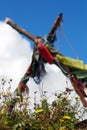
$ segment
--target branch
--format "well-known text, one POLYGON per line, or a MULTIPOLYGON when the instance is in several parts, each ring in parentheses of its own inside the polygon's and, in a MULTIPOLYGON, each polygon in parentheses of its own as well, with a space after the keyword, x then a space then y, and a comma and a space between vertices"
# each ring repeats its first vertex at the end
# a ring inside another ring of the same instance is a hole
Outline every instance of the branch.
POLYGON ((5 22, 8 24, 17 31, 22 34, 26 36, 33 41, 34 41, 35 37, 34 35, 33 37, 33 35, 29 33, 25 30, 22 28, 18 26, 12 21, 10 20, 12 19, 7 18, 6 17, 5 22))

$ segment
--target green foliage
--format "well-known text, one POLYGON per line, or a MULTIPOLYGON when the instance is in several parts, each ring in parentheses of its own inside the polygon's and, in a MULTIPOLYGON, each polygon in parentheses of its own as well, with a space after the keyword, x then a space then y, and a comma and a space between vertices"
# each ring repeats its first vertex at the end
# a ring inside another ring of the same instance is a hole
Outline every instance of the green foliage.
POLYGON ((14 96, 16 103, 14 108, 13 111, 8 111, 8 106, 11 105, 10 103, 11 98, 13 98, 13 96, 12 91, 11 93, 9 89, 9 91, 5 91, 1 92, 0 97, 1 97, 0 114, 0 130, 74 130, 74 126, 79 120, 78 116, 79 112, 79 108, 80 102, 78 98, 75 98, 75 100, 73 104, 72 103, 72 99, 69 98, 69 97, 71 93, 70 91, 64 91, 63 93, 55 94, 55 100, 50 104, 48 103, 46 95, 44 95, 41 99, 39 104, 35 103, 34 104, 34 109, 32 112, 29 108, 29 97, 24 98, 23 102, 22 103, 19 96, 14 96))

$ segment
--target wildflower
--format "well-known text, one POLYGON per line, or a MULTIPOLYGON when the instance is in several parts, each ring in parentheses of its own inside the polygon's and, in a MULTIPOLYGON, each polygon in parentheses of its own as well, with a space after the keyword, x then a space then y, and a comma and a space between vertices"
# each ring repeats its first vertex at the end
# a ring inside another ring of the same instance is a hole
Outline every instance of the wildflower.
POLYGON ((52 114, 53 112, 53 110, 49 109, 49 113, 52 114))
POLYGON ((58 98, 54 101, 58 104, 60 100, 60 98, 58 98))
POLYGON ((46 96, 43 96, 41 99, 42 102, 47 100, 46 96))
POLYGON ((14 96, 16 101, 17 102, 21 102, 21 100, 20 96, 14 96))
POLYGON ((67 95, 64 94, 60 97, 63 98, 67 98, 67 95))
POLYGON ((8 97, 8 94, 5 92, 3 92, 2 95, 4 97, 8 97))
POLYGON ((12 112, 13 108, 13 105, 11 105, 8 107, 8 111, 11 112, 12 112))
POLYGON ((69 116, 64 116, 63 119, 71 120, 70 119, 72 118, 69 116))
POLYGON ((63 122, 65 121, 62 119, 60 119, 61 124, 63 122))
POLYGON ((9 80, 12 82, 12 79, 9 80))
POLYGON ((34 112, 36 113, 40 113, 43 112, 43 109, 38 109, 34 112))
POLYGON ((65 130, 65 127, 60 127, 59 130, 65 130))

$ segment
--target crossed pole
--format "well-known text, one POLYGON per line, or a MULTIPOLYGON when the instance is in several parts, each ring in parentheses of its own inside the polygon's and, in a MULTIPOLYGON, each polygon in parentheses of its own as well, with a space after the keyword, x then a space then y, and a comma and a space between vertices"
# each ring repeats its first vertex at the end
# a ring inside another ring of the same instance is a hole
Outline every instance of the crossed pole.
MULTIPOLYGON (((7 18, 6 17, 5 22, 8 24, 17 31, 21 34, 25 35, 26 36, 33 41, 34 41, 36 37, 31 34, 32 33, 27 32, 27 31, 16 24, 11 20, 12 19, 7 18)), ((48 36, 54 34, 54 33, 58 27, 59 27, 62 20, 62 18, 63 14, 61 12, 60 14, 55 21, 49 33, 48 32, 48 36)))

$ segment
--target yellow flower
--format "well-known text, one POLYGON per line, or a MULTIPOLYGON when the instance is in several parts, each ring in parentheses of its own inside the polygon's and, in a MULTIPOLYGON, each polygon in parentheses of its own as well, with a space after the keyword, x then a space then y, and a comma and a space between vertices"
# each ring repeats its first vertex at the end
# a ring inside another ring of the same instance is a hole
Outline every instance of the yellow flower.
POLYGON ((65 127, 60 127, 59 130, 65 130, 65 127))
POLYGON ((63 122, 65 121, 62 119, 60 119, 61 124, 63 122))
POLYGON ((34 112, 37 113, 43 112, 43 109, 38 109, 34 112))
POLYGON ((63 119, 71 120, 70 119, 72 118, 69 116, 64 116, 63 119))

